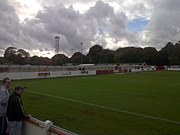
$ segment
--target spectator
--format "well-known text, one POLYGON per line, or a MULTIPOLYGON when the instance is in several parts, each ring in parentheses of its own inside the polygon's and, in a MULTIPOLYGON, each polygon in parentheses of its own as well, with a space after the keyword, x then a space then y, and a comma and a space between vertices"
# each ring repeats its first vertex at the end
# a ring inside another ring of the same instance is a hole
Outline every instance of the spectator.
POLYGON ((0 89, 0 135, 4 135, 6 134, 7 126, 6 114, 8 101, 9 97, 9 92, 10 82, 11 82, 9 78, 4 78, 3 81, 3 83, 0 89))
POLYGON ((24 110, 23 108, 23 104, 21 98, 21 96, 23 92, 26 88, 25 86, 18 86, 16 87, 15 88, 15 89, 14 93, 12 93, 9 99, 7 110, 8 126, 9 131, 9 135, 21 135, 22 125, 22 121, 25 119, 29 119, 30 117, 30 115, 27 115, 24 110))

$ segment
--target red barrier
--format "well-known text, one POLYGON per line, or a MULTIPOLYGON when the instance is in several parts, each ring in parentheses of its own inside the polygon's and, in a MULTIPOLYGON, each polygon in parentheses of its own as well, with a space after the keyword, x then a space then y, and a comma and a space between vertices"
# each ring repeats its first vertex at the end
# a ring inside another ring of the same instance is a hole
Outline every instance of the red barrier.
POLYGON ((115 72, 112 70, 96 70, 96 75, 103 74, 113 74, 115 72))

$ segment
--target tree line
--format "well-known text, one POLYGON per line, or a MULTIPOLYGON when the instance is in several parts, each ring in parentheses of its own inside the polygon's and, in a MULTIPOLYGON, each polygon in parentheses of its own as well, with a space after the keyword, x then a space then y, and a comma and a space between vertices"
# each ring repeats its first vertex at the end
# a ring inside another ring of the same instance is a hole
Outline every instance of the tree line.
POLYGON ((101 46, 97 44, 91 47, 86 55, 81 54, 80 52, 75 52, 69 59, 66 55, 62 54, 56 54, 51 58, 34 56, 30 57, 30 53, 22 49, 18 49, 14 47, 9 47, 5 50, 4 55, 4 57, 0 57, 0 64, 16 64, 23 65, 27 64, 34 65, 64 65, 70 63, 77 65, 75 64, 85 64, 89 63, 94 64, 109 64, 140 63, 145 63, 149 65, 180 65, 180 41, 174 44, 172 42, 168 42, 162 49, 158 51, 153 47, 137 48, 139 47, 131 47, 119 48, 116 50, 103 49, 102 46, 101 46))

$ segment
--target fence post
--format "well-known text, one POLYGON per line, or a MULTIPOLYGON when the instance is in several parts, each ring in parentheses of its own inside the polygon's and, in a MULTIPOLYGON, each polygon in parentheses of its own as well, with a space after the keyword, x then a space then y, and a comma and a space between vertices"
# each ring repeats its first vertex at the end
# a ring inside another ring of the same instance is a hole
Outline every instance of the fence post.
POLYGON ((51 121, 47 120, 44 122, 43 130, 44 128, 44 135, 50 135, 50 133, 48 131, 49 129, 53 124, 51 121))

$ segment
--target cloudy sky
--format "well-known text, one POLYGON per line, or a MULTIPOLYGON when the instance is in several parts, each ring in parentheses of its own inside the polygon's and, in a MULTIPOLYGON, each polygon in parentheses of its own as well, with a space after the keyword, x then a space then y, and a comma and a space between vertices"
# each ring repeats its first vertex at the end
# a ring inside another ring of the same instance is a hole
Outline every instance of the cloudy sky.
POLYGON ((174 43, 180 40, 180 0, 107 0, 0 0, 0 56, 3 56, 4 51, 6 48, 11 46, 24 49, 30 52, 31 56, 36 55, 50 58, 54 55, 55 45, 55 36, 60 36, 60 52, 70 56, 75 52, 80 51, 81 47, 79 43, 83 43, 83 53, 86 54, 91 46, 98 44, 106 48, 114 50, 120 47, 134 46, 137 47, 145 47, 150 46, 160 50, 169 40, 174 43))

